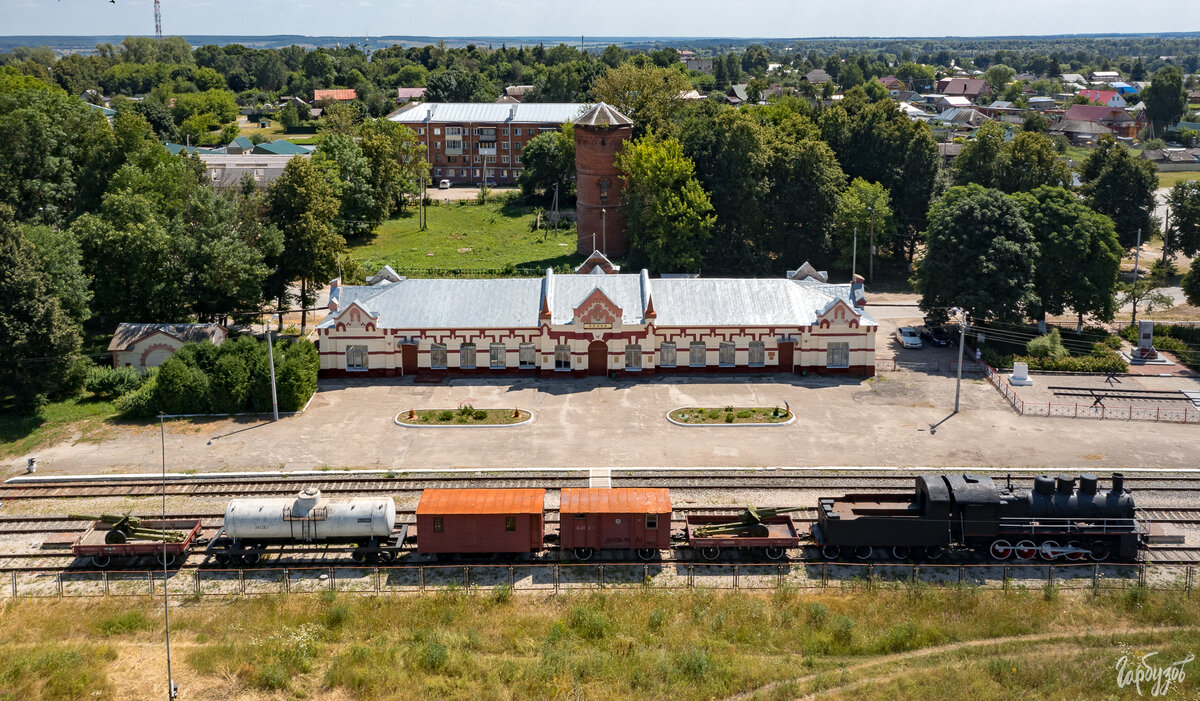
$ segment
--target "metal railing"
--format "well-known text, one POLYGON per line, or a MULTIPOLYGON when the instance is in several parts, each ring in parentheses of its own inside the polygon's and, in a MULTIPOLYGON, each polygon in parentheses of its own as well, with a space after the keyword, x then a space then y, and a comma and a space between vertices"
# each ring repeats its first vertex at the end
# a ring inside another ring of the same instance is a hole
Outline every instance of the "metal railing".
MULTIPOLYGON (((932 373, 946 373, 953 374, 957 372, 958 364, 956 360, 946 360, 938 359, 931 361, 899 361, 894 358, 882 358, 874 360, 876 370, 881 372, 903 370, 932 373)), ((963 362, 963 373, 981 374, 985 372, 983 363, 975 361, 963 362)))
POLYGON ((985 363, 985 375, 989 382, 997 389, 1018 415, 1076 418, 1183 423, 1200 423, 1200 409, 1193 406, 1186 406, 1179 408, 1156 406, 1138 407, 1132 405, 1120 406, 1107 406, 1100 404, 1075 403, 1071 404, 1048 402, 1027 402, 1021 399, 1002 374, 985 363))
MULTIPOLYGON (((1138 585, 1152 589, 1191 592, 1194 586, 1194 565, 1140 563, 936 564, 839 563, 832 562, 738 563, 671 562, 667 563, 566 563, 419 565, 372 567, 311 567, 280 569, 185 570, 171 572, 165 583, 171 596, 216 597, 314 593, 326 591, 365 594, 416 594, 452 590, 475 593, 504 588, 523 593, 562 593, 608 589, 619 590, 650 588, 681 590, 765 590, 787 588, 803 590, 897 588, 909 585, 935 586, 969 586, 987 589, 1045 586, 1092 591, 1122 590, 1138 585)), ((163 596, 163 571, 97 571, 24 572, 11 570, 0 573, 0 599, 83 598, 111 596, 163 596)))

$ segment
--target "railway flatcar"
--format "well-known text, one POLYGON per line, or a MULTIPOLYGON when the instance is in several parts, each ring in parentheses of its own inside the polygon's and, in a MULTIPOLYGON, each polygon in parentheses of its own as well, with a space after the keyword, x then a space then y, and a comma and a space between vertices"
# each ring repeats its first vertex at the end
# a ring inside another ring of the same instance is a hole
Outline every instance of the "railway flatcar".
POLYGON ((154 520, 138 521, 139 528, 158 529, 179 533, 179 538, 165 542, 144 537, 129 539, 123 531, 104 521, 95 521, 72 545, 73 554, 81 558, 87 558, 93 567, 105 569, 111 566, 125 566, 142 557, 151 557, 160 565, 169 567, 184 558, 202 531, 202 523, 198 520, 154 520))
POLYGON ((913 495, 879 494, 857 494, 820 499, 812 536, 826 559, 848 558, 938 559, 949 549, 969 549, 993 560, 1031 560, 1104 561, 1114 555, 1126 561, 1135 559, 1148 531, 1135 517, 1135 505, 1120 473, 1113 473, 1111 490, 1101 490, 1095 474, 1082 474, 1078 485, 1071 475, 1037 476, 1032 489, 1000 488, 989 477, 969 474, 918 476, 913 495))
POLYGON ((271 545, 316 543, 327 544, 353 544, 352 559, 362 562, 393 561, 405 537, 408 526, 401 526, 397 532, 395 502, 391 497, 332 499, 325 498, 316 488, 309 488, 302 491, 293 499, 267 498, 244 498, 231 500, 226 509, 223 527, 210 543, 207 550, 219 564, 256 564, 271 545))

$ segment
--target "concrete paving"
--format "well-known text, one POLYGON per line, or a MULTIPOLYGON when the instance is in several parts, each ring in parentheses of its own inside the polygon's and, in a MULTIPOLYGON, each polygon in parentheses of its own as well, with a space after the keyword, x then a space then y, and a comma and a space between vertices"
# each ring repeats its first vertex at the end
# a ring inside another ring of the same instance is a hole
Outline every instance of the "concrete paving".
MULTIPOLYGON (((603 379, 453 380, 441 385, 416 385, 411 379, 323 381, 307 413, 275 423, 254 419, 182 422, 169 426, 166 441, 168 471, 205 471, 364 468, 715 466, 974 466, 1105 469, 1119 467, 1195 468, 1200 461, 1200 426, 1187 425, 1023 417, 1014 414, 992 387, 979 379, 963 380, 962 412, 953 416, 954 380, 948 373, 936 374, 899 370, 871 380, 786 376, 661 377, 634 382, 603 379), (392 423, 396 413, 413 408, 454 408, 465 402, 480 408, 520 407, 534 411, 535 421, 520 427, 403 428, 392 423), (772 406, 786 403, 799 415, 793 425, 770 427, 679 427, 667 423, 665 413, 680 406, 772 406)), ((116 425, 103 442, 67 442, 37 452, 40 474, 133 472, 160 470, 159 430, 155 427, 116 425)), ((5 476, 20 474, 26 455, 5 464, 5 476)))

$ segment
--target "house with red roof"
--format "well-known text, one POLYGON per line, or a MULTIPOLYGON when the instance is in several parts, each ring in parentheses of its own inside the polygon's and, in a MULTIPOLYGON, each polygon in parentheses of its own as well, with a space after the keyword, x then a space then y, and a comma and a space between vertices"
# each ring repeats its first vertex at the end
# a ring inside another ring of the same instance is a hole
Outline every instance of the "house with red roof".
POLYGON ((1124 108, 1128 106, 1126 101, 1121 95, 1119 91, 1113 90, 1106 90, 1087 89, 1077 92, 1078 96, 1086 97, 1091 102, 1110 107, 1124 108))
POLYGON ((945 78, 938 82, 938 91, 944 95, 965 97, 973 101, 982 96, 991 95, 991 89, 985 80, 964 78, 945 78))
POLYGON ((893 91, 907 89, 907 85, 902 80, 890 75, 876 79, 889 91, 893 91))
POLYGON ((357 98, 356 89, 324 89, 314 91, 314 102, 330 101, 333 102, 351 102, 357 98))
POLYGON ((397 90, 397 100, 402 103, 413 101, 423 100, 427 89, 426 87, 399 87, 397 90))
POLYGON ((1136 137, 1140 125, 1138 121, 1123 108, 1110 107, 1102 105, 1083 105, 1077 104, 1071 106, 1063 116, 1062 122, 1081 122, 1095 124, 1108 128, 1113 133, 1119 136, 1136 137))

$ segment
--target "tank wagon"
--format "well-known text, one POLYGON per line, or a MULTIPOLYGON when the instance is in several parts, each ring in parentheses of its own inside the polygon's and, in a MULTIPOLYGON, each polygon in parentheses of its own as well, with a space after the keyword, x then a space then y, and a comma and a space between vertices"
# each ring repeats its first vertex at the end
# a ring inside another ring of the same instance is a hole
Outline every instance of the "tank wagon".
POLYGON ((231 500, 226 509, 223 527, 207 548, 219 564, 256 564, 271 545, 307 543, 338 544, 353 544, 352 559, 360 562, 393 561, 405 536, 407 525, 395 532, 396 511, 394 500, 390 497, 327 499, 315 487, 302 490, 295 498, 243 498, 231 500))
POLYGON ((988 477, 970 474, 917 476, 914 495, 862 494, 820 499, 813 537, 823 557, 830 559, 850 557, 865 560, 875 557, 938 559, 948 549, 969 549, 995 560, 1084 560, 1103 561, 1114 555, 1125 560, 1135 559, 1148 531, 1135 517, 1135 504, 1120 473, 1113 473, 1111 490, 1101 490, 1095 474, 1082 474, 1077 488, 1074 476, 1036 476, 1032 489, 1015 489, 1010 482, 1001 489, 988 477))

